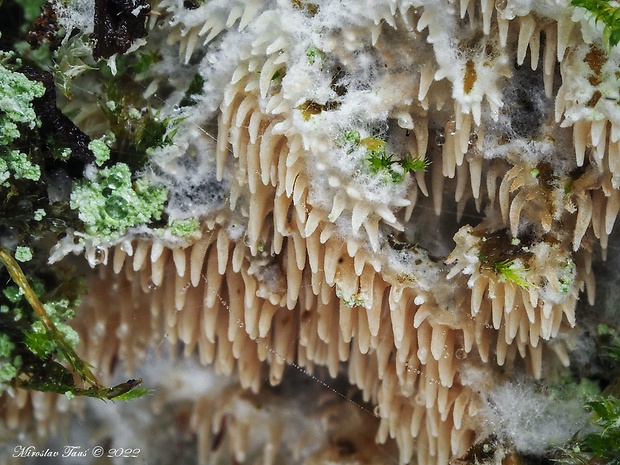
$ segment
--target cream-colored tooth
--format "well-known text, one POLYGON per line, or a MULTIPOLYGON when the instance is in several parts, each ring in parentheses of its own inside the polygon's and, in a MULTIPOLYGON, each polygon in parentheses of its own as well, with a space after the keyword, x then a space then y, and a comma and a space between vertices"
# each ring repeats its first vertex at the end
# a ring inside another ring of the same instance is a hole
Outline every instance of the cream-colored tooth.
POLYGON ((243 13, 238 26, 238 30, 241 31, 249 24, 256 15, 260 7, 260 3, 249 2, 244 5, 243 13))
POLYGON ((338 349, 339 329, 337 325, 333 325, 331 329, 331 340, 334 341, 330 344, 327 344, 327 359, 326 364, 328 368, 328 372, 331 377, 335 379, 338 374, 339 370, 339 354, 338 349))
POLYGON ((330 286, 334 284, 336 271, 339 259, 341 258, 341 245, 336 241, 332 240, 327 242, 325 249, 323 268, 325 276, 325 283, 330 286))
MULTIPOLYGON (((376 216, 375 218, 370 218, 364 221, 363 224, 364 228, 366 231, 373 251, 378 251, 380 246, 379 241, 379 220, 376 216)), ((400 230, 400 229, 395 227, 395 229, 400 230)))
POLYGON ((287 244, 287 259, 286 266, 287 282, 286 305, 289 310, 293 309, 297 303, 299 295, 302 279, 302 273, 296 265, 296 253, 290 237, 287 244))
POLYGON ((446 123, 446 128, 444 129, 445 139, 444 143, 442 147, 442 164, 443 176, 447 177, 451 179, 455 177, 456 163, 456 157, 455 153, 456 149, 455 144, 455 137, 447 127, 449 123, 446 123))
POLYGON ((433 459, 432 463, 429 459, 428 434, 426 428, 422 428, 421 433, 417 438, 417 464, 423 464, 438 463, 433 459))
POLYGON ((435 360, 439 360, 443 354, 445 349, 446 342, 445 342, 448 335, 448 329, 442 325, 435 325, 432 330, 431 349, 431 354, 435 360))
POLYGON ((557 19, 557 58, 559 62, 563 61, 566 49, 570 40, 570 37, 575 24, 572 20, 569 13, 557 19))
POLYGON ((489 280, 489 296, 491 301, 492 311, 492 320, 494 329, 498 330, 500 328, 503 314, 504 306, 504 289, 505 285, 501 283, 496 284, 493 280, 489 280))
POLYGON ((438 436, 437 443, 437 464, 442 464, 449 463, 450 455, 450 441, 451 425, 446 422, 439 422, 440 430, 438 436))
POLYGON ((246 247, 242 241, 237 241, 234 245, 231 261, 232 268, 235 273, 239 273, 243 266, 245 259, 246 247))
POLYGON ((225 230, 221 229, 218 234, 216 245, 217 253, 217 267, 219 274, 224 275, 226 271, 229 255, 229 248, 230 240, 225 230))
POLYGON ((234 120, 234 124, 237 128, 241 128, 246 126, 246 119, 248 115, 253 112, 260 113, 259 109, 257 107, 256 95, 247 94, 243 100, 236 110, 234 120))
MULTIPOLYGON (((417 185, 420 190, 424 196, 428 197, 429 193, 428 194, 428 189, 426 185, 425 176, 424 177, 425 173, 424 171, 417 171, 415 174, 417 185)), ((411 200, 412 205, 415 206, 415 201, 411 200)))
MULTIPOLYGON (((249 141, 251 146, 255 146, 258 138, 263 117, 262 113, 258 110, 254 110, 251 114, 249 122, 247 126, 247 134, 249 137, 249 141)), ((278 140, 278 137, 266 137, 272 133, 267 129, 263 135, 264 139, 274 139, 278 140)), ((252 154, 256 154, 259 152, 255 149, 258 147, 254 147, 252 154)), ((271 130, 273 126, 273 123, 269 126, 271 130)), ((256 160, 251 160, 256 164, 256 160)), ((255 159, 258 159, 258 157, 254 156, 255 159)), ((248 159, 248 166, 250 162, 248 159)))
POLYGON ((468 163, 470 172, 470 179, 473 196, 475 199, 479 199, 483 161, 484 161, 482 157, 476 157, 468 163))
POLYGON ((138 242, 133 259, 133 271, 137 272, 143 268, 145 264, 147 254, 149 250, 150 242, 146 241, 138 241, 138 242))
POLYGON ((459 203, 464 196, 467 185, 468 177, 468 168, 465 163, 457 167, 457 185, 455 191, 455 201, 459 203))
MULTIPOLYGON (((504 223, 508 222, 510 206, 510 191, 511 179, 509 176, 510 172, 508 172, 503 178, 500 185, 499 194, 500 210, 502 215, 502 219, 504 223)), ((511 171, 515 169, 513 168, 511 171)))
POLYGON ((331 213, 327 216, 329 221, 334 222, 338 219, 340 215, 345 208, 347 203, 347 196, 345 192, 339 190, 334 197, 331 213))
MULTIPOLYGON (((348 344, 352 339, 354 335, 354 322, 352 316, 352 310, 346 306, 346 305, 341 299, 339 302, 339 309, 338 313, 339 317, 339 326, 341 330, 341 334, 343 339, 348 344)), ((354 350, 353 353, 357 353, 359 352, 354 350)))
POLYGON ((506 355, 508 346, 505 340, 504 327, 502 327, 499 332, 497 339, 496 351, 497 363, 500 366, 504 366, 506 359, 506 355))
POLYGON ((306 250, 306 240, 297 232, 292 235, 293 242, 294 246, 295 254, 297 268, 302 271, 305 268, 307 255, 306 250))
POLYGON ((545 44, 543 54, 543 69, 545 93, 548 99, 552 97, 553 89, 553 80, 556 60, 557 40, 557 35, 555 26, 553 25, 545 28, 545 44))
POLYGON ((617 190, 613 190, 608 198, 606 206, 605 217, 605 231, 607 235, 610 235, 613 229, 614 224, 620 210, 620 194, 617 190))
POLYGON ((434 313, 435 308, 428 302, 421 305, 416 312, 414 317, 413 324, 414 328, 419 328, 422 323, 430 316, 434 313))
POLYGON ((532 372, 535 379, 540 379, 542 375, 542 348, 543 344, 540 344, 536 347, 529 347, 532 372))
POLYGON ((516 288, 511 283, 505 283, 504 288, 504 312, 509 313, 515 308, 515 303, 514 305, 516 288))
POLYGON ((430 345, 431 343, 431 326, 425 321, 418 329, 417 333, 418 345, 417 357, 423 365, 427 363, 430 345))
POLYGON ((174 279, 175 279, 175 306, 176 310, 180 311, 184 308, 187 290, 190 288, 189 280, 189 276, 181 276, 177 274, 174 279))
MULTIPOLYGON (((435 71, 430 64, 426 64, 421 67, 420 73, 420 80, 418 94, 418 99, 420 102, 425 99, 429 89, 434 80, 435 71)), ((418 153, 422 154, 426 152, 419 152, 418 153)), ((414 127, 414 133, 415 131, 415 125, 414 127)))
POLYGON ((330 331, 333 326, 338 327, 338 324, 332 324, 332 319, 337 315, 337 311, 334 307, 333 302, 326 304, 320 303, 317 308, 317 312, 316 330, 320 340, 329 345, 331 336, 330 331))
POLYGON ((259 331, 259 338, 266 338, 272 325, 272 320, 274 315, 278 308, 278 307, 272 304, 268 300, 264 300, 262 304, 258 325, 259 331))
MULTIPOLYGON (((414 209, 417 203, 418 194, 418 190, 417 186, 415 186, 410 189, 409 197, 410 205, 405 208, 405 212, 404 219, 405 223, 409 221, 413 212, 414 209)), ((416 180, 417 178, 417 172, 416 174, 416 180)))
MULTIPOLYGON (((606 139, 605 134, 606 136, 606 127, 608 122, 605 118, 600 120, 596 120, 591 123, 590 134, 590 139, 593 146, 598 147, 602 139, 603 143, 606 139)), ((602 153, 605 150, 601 150, 602 153)))
POLYGON ((304 233, 304 237, 308 238, 313 235, 320 223, 324 216, 324 215, 320 210, 316 209, 312 209, 308 215, 308 218, 305 224, 304 233))
MULTIPOLYGON (((167 262, 169 249, 167 248, 162 248, 162 252, 156 260, 151 265, 151 280, 153 285, 158 287, 162 284, 165 271, 165 266, 167 262)), ((157 243, 155 241, 153 248, 157 243)))
POLYGON ((206 45, 214 39, 217 35, 224 30, 225 26, 225 24, 216 20, 217 21, 211 22, 212 26, 209 28, 210 30, 209 34, 208 34, 203 43, 203 45, 206 45))
POLYGON ((215 232, 211 231, 212 232, 205 232, 203 238, 202 238, 192 246, 190 257, 190 268, 191 282, 194 287, 197 287, 201 279, 205 258, 208 248, 212 241, 215 232))
POLYGON ((371 205, 365 202, 361 202, 357 201, 353 207, 352 214, 352 230, 354 234, 358 234, 357 233, 362 224, 366 219, 370 213, 372 209, 371 205))
POLYGON ((568 367, 570 364, 570 359, 565 346, 561 341, 556 343, 550 344, 550 347, 554 352, 564 367, 568 367))
POLYGON ((177 276, 178 275, 182 277, 185 276, 186 270, 186 252, 184 248, 177 247, 177 248, 172 249, 173 260, 175 264, 177 276))
MULTIPOLYGON (((510 21, 504 18, 498 14, 497 16, 497 20, 499 35, 500 45, 502 49, 506 47, 510 21)), ((555 49, 554 52, 555 54, 555 49)))
POLYGON ((438 163, 433 163, 432 169, 432 188, 433 204, 436 216, 440 216, 442 209, 442 202, 444 187, 444 178, 441 167, 438 163))
POLYGON ((259 80, 259 85, 261 98, 265 99, 269 90, 271 83, 272 78, 277 71, 283 67, 281 63, 276 62, 277 55, 271 55, 267 60, 261 70, 259 80))
POLYGON ((586 286, 586 290, 588 298, 588 302, 590 306, 593 306, 595 302, 595 290, 596 290, 594 274, 592 273, 584 273, 583 278, 586 286))
POLYGON ((581 242, 581 241, 589 226, 592 218, 592 203, 589 192, 585 192, 582 196, 577 197, 577 215, 573 239, 573 252, 578 252, 581 242))
POLYGON ((394 337, 394 341, 398 349, 405 336, 405 331, 406 323, 405 325, 407 311, 406 306, 406 302, 403 300, 397 303, 392 300, 390 295, 390 317, 392 325, 392 329, 394 337))
POLYGON ((318 234, 313 234, 306 238, 306 245, 308 256, 308 262, 311 270, 313 274, 316 274, 318 271, 321 254, 321 248, 318 234))
POLYGON ((435 421, 432 421, 431 429, 432 435, 436 437, 437 422, 438 418, 437 419, 436 405, 439 382, 437 381, 439 378, 438 367, 437 362, 433 360, 429 360, 426 369, 426 374, 425 378, 426 384, 426 399, 427 415, 431 414, 429 418, 435 421))
POLYGON ((495 0, 481 0, 481 7, 483 19, 483 31, 486 37, 490 34, 492 16, 494 10, 495 0))
POLYGON ((538 66, 539 59, 540 53, 540 46, 541 40, 540 31, 535 31, 530 42, 531 67, 532 70, 536 70, 538 66))
MULTIPOLYGON (((451 329, 446 341, 446 345, 444 353, 438 362, 440 381, 443 388, 451 388, 453 384, 455 373, 456 375, 456 366, 454 366, 454 335, 451 329)), ((447 408, 446 413, 447 415, 447 408)))
POLYGON ((483 296, 489 281, 485 276, 479 275, 473 284, 471 292, 471 312, 472 316, 476 316, 480 310, 483 299, 483 296))
MULTIPOLYGON (((261 175, 261 181, 265 186, 269 183, 271 175, 271 168, 274 163, 274 158, 278 152, 278 144, 284 144, 284 142, 280 136, 274 135, 269 136, 272 132, 275 122, 271 122, 269 126, 264 131, 260 142, 259 157, 259 163, 261 175)), ((256 129, 258 134, 258 126, 256 129)))
POLYGON ((620 174, 620 147, 618 142, 610 141, 608 149, 608 161, 609 169, 613 175, 612 180, 613 184, 612 187, 617 190, 620 186, 617 181, 618 177, 620 174))
POLYGON ((460 18, 462 19, 464 18, 467 11, 471 2, 471 0, 460 0, 460 18))
POLYGON ((379 334, 379 330, 381 325, 381 317, 383 306, 382 304, 383 300, 383 293, 385 289, 385 285, 372 271, 368 271, 362 275, 363 279, 367 276, 375 275, 372 295, 372 305, 367 309, 369 324, 369 329, 372 336, 375 337, 379 334))
MULTIPOLYGON (((361 353, 365 355, 367 354, 371 346, 371 337, 368 325, 367 312, 362 308, 358 308, 357 314, 358 318, 358 332, 357 336, 358 342, 358 347, 361 353)), ((335 348, 337 346, 334 344, 335 348)))
POLYGON ((117 245, 114 250, 113 265, 113 270, 115 274, 119 274, 123 268, 124 263, 127 256, 127 254, 120 245, 117 245))
MULTIPOLYGON (((190 33, 187 37, 183 42, 185 48, 184 53, 183 61, 186 66, 189 63, 194 50, 199 38, 197 34, 190 33)), ((181 55, 182 51, 180 48, 179 52, 181 55)))
MULTIPOLYGON (((421 157, 428 157, 427 151, 428 147, 428 117, 423 117, 419 116, 416 120, 413 131, 415 136, 416 140, 417 155, 421 157)), ((421 187, 422 191, 428 196, 426 189, 421 187)), ((424 184, 420 181, 419 184, 421 186, 424 184)), ((416 173, 422 173, 420 170, 419 172, 416 173)))
POLYGON ((512 236, 516 237, 518 233, 519 222, 521 211, 527 202, 528 200, 528 194, 526 190, 519 192, 513 200, 510 206, 510 225, 512 236))
POLYGON ((535 30, 536 26, 536 22, 533 15, 528 15, 519 17, 519 33, 518 40, 517 63, 519 66, 523 64, 527 50, 535 30))

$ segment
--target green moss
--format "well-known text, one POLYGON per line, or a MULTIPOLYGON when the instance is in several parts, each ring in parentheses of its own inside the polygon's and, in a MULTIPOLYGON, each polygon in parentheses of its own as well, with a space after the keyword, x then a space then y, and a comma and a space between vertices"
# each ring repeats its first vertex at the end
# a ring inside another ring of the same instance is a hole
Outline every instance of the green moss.
POLYGON ((506 260, 497 261, 492 264, 493 269, 499 276, 500 282, 511 282, 522 288, 532 287, 534 285, 525 279, 526 270, 520 266, 513 260, 505 259, 506 260))
POLYGON ((604 23, 603 38, 604 42, 610 47, 616 46, 620 41, 620 10, 615 1, 613 7, 611 3, 605 0, 571 0, 570 6, 575 7, 580 7, 585 9, 592 14, 596 21, 604 23))

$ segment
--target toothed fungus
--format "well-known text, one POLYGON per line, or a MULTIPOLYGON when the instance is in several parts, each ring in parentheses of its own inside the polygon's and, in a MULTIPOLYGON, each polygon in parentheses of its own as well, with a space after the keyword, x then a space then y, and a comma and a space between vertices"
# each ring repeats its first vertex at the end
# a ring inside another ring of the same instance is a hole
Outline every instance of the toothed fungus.
MULTIPOLYGON (((121 128, 133 109, 157 122, 156 140, 136 166, 116 161, 115 145, 96 138, 88 146, 95 156, 71 190, 71 205, 83 223, 83 230, 69 230, 53 251, 53 261, 71 252, 83 252, 97 270, 76 320, 83 350, 96 365, 109 368, 117 357, 134 369, 164 337, 224 376, 234 374, 241 386, 259 396, 266 376, 272 386, 281 383, 288 364, 311 373, 325 366, 329 377, 345 376, 378 418, 375 440, 397 443, 400 463, 443 464, 460 457, 467 464, 475 441, 484 441, 493 415, 505 416, 494 432, 509 452, 528 452, 526 442, 508 443, 514 422, 501 407, 489 414, 489 399, 510 396, 496 386, 510 373, 539 378, 568 366, 571 341, 580 322, 578 303, 583 290, 594 303, 593 256, 597 242, 605 253, 620 207, 619 51, 603 44, 608 35, 565 1, 463 0, 354 2, 242 1, 184 2, 161 0, 152 3, 147 36, 124 50, 155 58, 133 75, 120 56, 117 63, 141 94, 132 100, 115 97, 88 72, 81 73, 72 87, 74 101, 90 102, 79 108, 68 102, 84 130, 99 138, 109 130, 133 141, 121 128), (471 373, 486 373, 483 382, 471 373)), ((99 26, 80 9, 81 1, 54 4, 65 29, 97 34, 95 55, 103 55, 99 26)), ((240 440, 234 445, 236 461, 245 460, 246 443, 240 440)), ((205 459, 208 427, 196 425, 205 459)), ((32 404, 42 418, 52 400, 32 404)), ((18 414, 11 410, 6 423, 16 427, 18 414)), ((69 33, 60 48, 76 46, 69 33)), ((320 453, 304 463, 320 463, 320 453)))

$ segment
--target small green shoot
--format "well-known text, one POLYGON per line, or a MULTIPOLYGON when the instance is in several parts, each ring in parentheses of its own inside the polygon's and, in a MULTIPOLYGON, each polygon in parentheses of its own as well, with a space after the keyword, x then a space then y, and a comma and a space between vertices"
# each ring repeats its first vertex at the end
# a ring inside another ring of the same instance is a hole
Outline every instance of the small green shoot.
POLYGON ((373 174, 382 173, 386 173, 391 181, 396 183, 402 181, 407 173, 412 172, 425 171, 431 163, 423 158, 418 157, 414 158, 407 156, 400 159, 396 158, 394 154, 388 154, 386 150, 387 142, 377 137, 367 137, 360 140, 360 134, 356 131, 350 130, 345 133, 344 138, 346 142, 365 147, 370 170, 373 174))
MULTIPOLYGON (((0 355, 4 359, 0 364, 0 382, 15 387, 64 394, 68 397, 85 396, 103 399, 127 399, 139 397, 145 394, 150 390, 142 388, 131 393, 141 382, 141 380, 129 380, 111 388, 104 387, 91 370, 89 364, 80 358, 74 350, 76 339, 66 337, 71 334, 65 327, 63 332, 49 314, 48 309, 56 312, 60 309, 44 305, 31 285, 16 260, 4 247, 0 246, 0 259, 17 288, 7 287, 3 293, 11 302, 18 302, 23 295, 35 314, 35 323, 33 329, 23 330, 23 339, 26 348, 24 354, 15 356, 11 364, 4 361, 9 359, 17 345, 10 340, 8 332, 1 335, 0 346, 0 355), (52 358, 55 354, 59 361, 67 361, 73 372, 52 358), (74 376, 80 379, 84 387, 75 386, 74 376)), ((17 324, 26 318, 21 312, 16 312, 13 320, 16 324, 17 332, 22 331, 17 324)), ((3 308, 2 312, 9 312, 9 308, 3 308)), ((58 304, 61 310, 64 305, 58 304)))
POLYGON ((505 260, 497 261, 492 264, 493 269, 500 277, 500 282, 511 282, 522 288, 527 288, 534 285, 527 281, 524 277, 526 270, 517 265, 514 260, 506 259, 505 260))
POLYGON ((620 7, 611 5, 610 2, 603 0, 571 0, 570 6, 584 8, 594 16, 596 23, 601 22, 604 24, 603 37, 604 43, 611 48, 615 47, 620 41, 620 7))

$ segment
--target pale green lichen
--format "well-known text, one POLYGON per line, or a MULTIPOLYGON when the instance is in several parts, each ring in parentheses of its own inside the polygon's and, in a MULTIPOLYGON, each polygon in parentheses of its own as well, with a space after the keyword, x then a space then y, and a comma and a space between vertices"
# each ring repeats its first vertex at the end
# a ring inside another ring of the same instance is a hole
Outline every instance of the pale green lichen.
POLYGON ((106 168, 88 176, 86 180, 76 183, 71 194, 70 203, 71 208, 77 210, 79 219, 84 223, 84 232, 100 243, 115 239, 124 233, 130 228, 149 224, 154 220, 160 220, 168 193, 164 187, 152 185, 142 177, 133 183, 130 169, 125 163, 119 163, 109 168, 106 168))
POLYGON ((97 139, 91 141, 88 146, 89 150, 91 150, 95 156, 95 159, 97 166, 102 166, 105 162, 109 160, 110 156, 110 149, 102 139, 97 139))
POLYGON ((33 256, 32 248, 24 246, 19 246, 16 248, 15 255, 15 259, 18 261, 23 263, 32 260, 33 256))
POLYGON ((200 225, 199 221, 195 218, 188 218, 186 219, 179 219, 172 221, 169 227, 172 234, 179 237, 185 237, 190 236, 195 233, 200 229, 200 225))
POLYGON ((34 215, 33 217, 35 221, 41 221, 46 215, 46 213, 44 209, 38 208, 40 209, 35 210, 34 215))
POLYGON ((19 129, 21 125, 32 130, 40 124, 32 104, 34 99, 42 96, 46 90, 41 83, 28 80, 23 74, 10 70, 2 64, 11 56, 3 52, 0 56, 0 185, 9 187, 10 178, 19 179, 38 180, 41 175, 40 167, 31 163, 27 155, 9 146, 21 136, 19 129))
MULTIPOLYGON (((31 102, 36 98, 41 97, 45 92, 45 87, 41 83, 28 80, 23 74, 9 70, 0 63, 0 133, 4 137, 6 136, 5 129, 8 123, 21 123, 26 125, 31 129, 35 128, 38 124, 38 120, 34 109, 31 102)), ((15 130, 14 124, 8 124, 8 130, 13 141, 14 139, 15 130)), ((5 144, 4 140, 0 140, 0 143, 5 144)), ((6 53, 0 59, 6 58, 6 53)))

